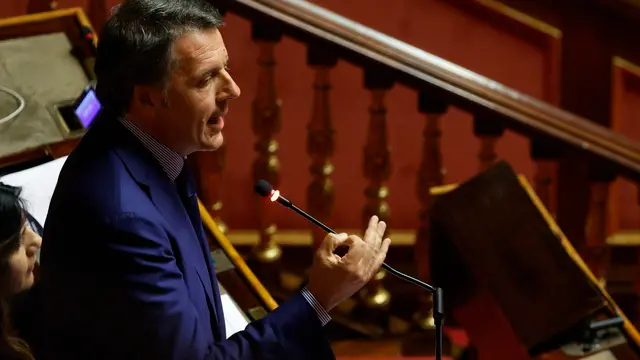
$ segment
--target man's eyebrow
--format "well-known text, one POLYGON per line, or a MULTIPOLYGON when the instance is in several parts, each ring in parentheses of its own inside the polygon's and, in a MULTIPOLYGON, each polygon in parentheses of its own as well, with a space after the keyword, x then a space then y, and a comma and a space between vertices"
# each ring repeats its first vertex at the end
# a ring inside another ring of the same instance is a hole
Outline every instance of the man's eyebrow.
POLYGON ((197 78, 201 78, 205 76, 210 75, 223 69, 227 69, 230 59, 228 54, 227 54, 224 61, 222 62, 221 66, 217 66, 213 68, 204 69, 197 73, 197 78))

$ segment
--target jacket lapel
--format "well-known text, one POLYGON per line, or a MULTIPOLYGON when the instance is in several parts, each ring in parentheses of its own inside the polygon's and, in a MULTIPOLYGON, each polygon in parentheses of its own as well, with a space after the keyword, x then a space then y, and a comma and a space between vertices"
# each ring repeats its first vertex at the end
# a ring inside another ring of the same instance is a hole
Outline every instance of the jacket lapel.
MULTIPOLYGON (((193 225, 196 221, 195 216, 199 217, 199 213, 194 215, 192 210, 186 211, 194 207, 182 202, 175 184, 173 184, 151 153, 122 125, 115 119, 104 119, 116 124, 106 126, 111 127, 112 134, 106 136, 112 136, 118 140, 118 145, 114 148, 135 180, 147 193, 157 209, 168 224, 173 233, 178 237, 178 246, 181 250, 184 261, 184 266, 194 266, 207 296, 207 300, 211 313, 211 320, 216 330, 220 329, 218 318, 223 314, 215 315, 221 308, 215 299, 219 298, 219 293, 216 282, 214 288, 211 278, 211 262, 210 253, 202 248, 201 234, 197 234, 201 228, 193 225), (202 262, 188 260, 201 258, 208 254, 204 262, 206 266, 201 266, 202 262)), ((191 194, 194 186, 190 184, 187 191, 191 194)), ((195 200, 195 190, 192 196, 195 200)))
MULTIPOLYGON (((220 299, 220 294, 217 279, 212 262, 211 251, 203 227, 196 194, 196 185, 190 169, 186 169, 182 172, 185 174, 185 190, 186 202, 185 207, 188 213, 195 231, 199 240, 201 251, 206 257, 207 272, 211 275, 206 278, 210 281, 215 300, 220 299)), ((214 301, 215 309, 215 314, 218 319, 224 319, 223 309, 220 301, 214 301)), ((218 325, 218 330, 222 339, 226 339, 226 331, 224 321, 215 321, 218 325)))

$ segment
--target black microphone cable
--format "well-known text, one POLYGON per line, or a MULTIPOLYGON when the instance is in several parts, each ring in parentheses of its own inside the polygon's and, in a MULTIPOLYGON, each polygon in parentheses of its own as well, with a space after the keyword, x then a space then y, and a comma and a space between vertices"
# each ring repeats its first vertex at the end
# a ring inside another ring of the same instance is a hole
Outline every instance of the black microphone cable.
MULTIPOLYGON (((254 189, 260 196, 267 197, 273 202, 277 202, 286 207, 291 209, 315 225, 330 233, 336 234, 338 233, 296 206, 290 201, 281 195, 279 191, 274 189, 270 183, 265 180, 260 180, 254 185, 254 189)), ((434 293, 436 292, 437 288, 420 280, 403 273, 383 262, 382 266, 386 271, 408 282, 434 293)))

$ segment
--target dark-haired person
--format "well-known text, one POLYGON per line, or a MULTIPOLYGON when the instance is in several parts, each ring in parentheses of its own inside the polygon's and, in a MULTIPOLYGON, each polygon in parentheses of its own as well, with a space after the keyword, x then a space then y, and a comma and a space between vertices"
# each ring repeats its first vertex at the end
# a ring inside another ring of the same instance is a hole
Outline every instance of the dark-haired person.
POLYGON ((15 327, 13 326, 9 304, 14 296, 23 293, 34 285, 34 271, 36 264, 36 254, 41 245, 41 237, 33 229, 33 220, 26 211, 20 195, 21 188, 0 183, 0 359, 7 360, 32 360, 33 356, 26 342, 15 334, 15 327))
POLYGON ((125 0, 108 20, 101 32, 95 68, 97 79, 96 93, 105 108, 63 166, 50 206, 44 232, 44 243, 41 256, 41 271, 44 299, 45 359, 118 359, 181 360, 334 359, 334 354, 322 328, 331 319, 327 312, 363 287, 380 267, 386 255, 390 240, 383 237, 386 224, 373 216, 363 238, 345 234, 327 236, 314 258, 307 287, 265 317, 227 338, 219 290, 199 212, 193 179, 184 159, 195 151, 214 151, 223 144, 223 129, 230 101, 238 97, 240 92, 227 67, 229 57, 219 29, 223 21, 214 7, 200 0, 125 0), (343 258, 332 253, 342 243, 351 247, 343 258))

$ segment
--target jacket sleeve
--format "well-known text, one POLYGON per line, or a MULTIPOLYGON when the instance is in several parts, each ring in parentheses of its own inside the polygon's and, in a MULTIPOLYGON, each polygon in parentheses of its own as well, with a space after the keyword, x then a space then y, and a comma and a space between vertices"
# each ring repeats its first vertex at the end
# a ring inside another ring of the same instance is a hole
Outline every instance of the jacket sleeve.
POLYGON ((302 295, 298 294, 262 319, 251 323, 246 329, 217 344, 201 330, 202 322, 211 320, 199 318, 174 257, 169 239, 163 229, 147 220, 132 216, 124 216, 111 223, 110 228, 115 230, 102 232, 109 238, 103 239, 104 251, 99 275, 104 291, 99 297, 102 304, 93 308, 97 313, 92 315, 99 318, 99 336, 110 340, 101 342, 118 348, 113 350, 114 355, 123 350, 128 354, 136 353, 136 358, 160 360, 193 360, 314 359, 334 359, 333 353, 315 311, 302 295))

